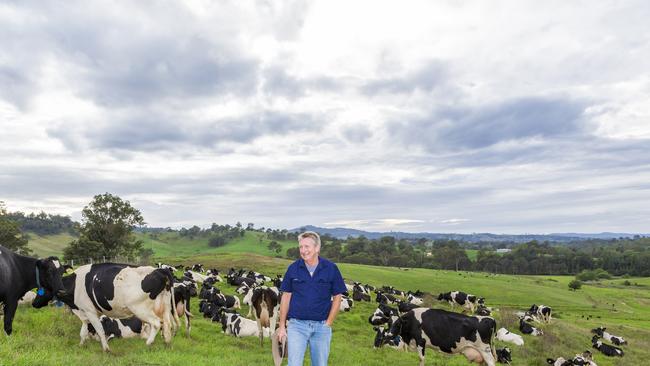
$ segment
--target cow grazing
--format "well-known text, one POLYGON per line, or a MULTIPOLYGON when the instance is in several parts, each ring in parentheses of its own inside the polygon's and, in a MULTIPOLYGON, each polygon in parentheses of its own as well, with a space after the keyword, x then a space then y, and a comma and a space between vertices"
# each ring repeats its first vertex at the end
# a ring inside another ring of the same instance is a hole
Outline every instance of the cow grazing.
POLYGON ((532 326, 523 319, 520 319, 520 321, 519 330, 524 334, 535 336, 539 336, 543 335, 543 331, 539 329, 532 326))
POLYGON ((485 305, 479 304, 477 308, 476 307, 475 315, 484 316, 489 316, 491 315, 491 311, 490 308, 486 307, 485 305))
POLYGON ((495 366, 496 360, 496 354, 492 342, 496 329, 496 323, 494 319, 489 317, 472 316, 436 309, 419 308, 410 311, 393 322, 386 336, 391 338, 398 334, 406 345, 414 341, 420 360, 420 366, 424 366, 425 358, 425 348, 428 347, 452 354, 462 354, 471 362, 484 363, 488 366, 495 366))
POLYGON ((550 323, 552 314, 552 308, 544 305, 539 305, 533 304, 529 310, 528 313, 532 315, 536 315, 540 320, 546 323, 550 323))
POLYGON ((441 293, 439 294, 437 299, 440 301, 447 301, 451 305, 452 309, 457 305, 459 305, 470 313, 474 313, 475 306, 477 305, 478 298, 474 295, 468 294, 461 291, 451 291, 453 292, 441 293))
POLYGON ((367 301, 367 302, 371 301, 371 299, 370 295, 366 294, 355 288, 353 291, 353 293, 352 297, 354 301, 359 301, 357 302, 363 301, 367 301))
POLYGON ((606 340, 611 342, 615 345, 619 346, 620 345, 627 345, 628 343, 623 337, 615 336, 611 334, 606 331, 606 328, 602 327, 597 327, 599 328, 593 329, 592 328, 591 332, 606 340))
POLYGON ((507 347, 505 347, 501 349, 496 349, 497 361, 497 362, 506 364, 510 364, 512 361, 512 355, 511 350, 507 347))
POLYGON ((62 281, 62 276, 63 268, 57 257, 49 257, 45 259, 38 259, 17 254, 6 248, 0 245, 0 304, 4 304, 4 330, 7 335, 11 335, 13 330, 12 325, 19 300, 24 297, 26 293, 34 288, 38 288, 38 292, 47 292, 61 296, 65 294, 65 290, 62 281))
MULTIPOLYGON (((146 342, 147 346, 153 343, 158 332, 162 329, 163 338, 168 345, 172 339, 172 333, 180 322, 176 312, 171 310, 174 303, 173 277, 170 271, 147 266, 143 267, 133 267, 126 264, 104 263, 80 266, 73 274, 63 278, 63 284, 66 290, 66 295, 57 297, 72 309, 73 313, 79 317, 83 324, 81 338, 81 345, 87 337, 83 332, 87 329, 86 324, 92 324, 100 339, 104 351, 110 351, 100 320, 100 315, 106 315, 112 318, 121 319, 135 316, 151 327, 151 331, 146 342)), ((32 305, 35 307, 43 307, 54 296, 46 291, 44 295, 39 295, 32 305)))
POLYGON ((373 344, 373 348, 380 348, 385 345, 388 345, 389 347, 401 350, 406 350, 406 344, 401 340, 401 336, 397 335, 392 338, 388 338, 386 335, 389 330, 383 327, 378 327, 376 326, 372 328, 376 333, 375 338, 373 344))
POLYGON ((399 314, 396 309, 392 308, 385 304, 379 304, 378 308, 375 311, 368 319, 369 323, 376 326, 378 325, 387 324, 391 325, 393 321, 397 319, 399 314))
MULTIPOLYGON (((139 337, 145 339, 149 337, 150 332, 150 328, 148 324, 143 324, 141 320, 136 317, 133 317, 125 319, 115 319, 102 315, 100 321, 107 340, 114 338, 128 338, 139 337)), ((92 324, 89 323, 82 326, 87 326, 87 332, 82 331, 81 333, 100 342, 100 338, 92 324)))
POLYGON ((353 300, 347 297, 342 297, 339 310, 342 311, 349 312, 353 305, 353 300))
POLYGON ((621 348, 603 343, 599 338, 598 335, 594 335, 592 339, 592 344, 593 348, 597 349, 606 356, 612 357, 616 356, 621 357, 625 354, 621 348))
POLYGON ((258 325, 260 341, 261 346, 263 343, 263 328, 266 327, 270 328, 271 335, 275 332, 275 328, 279 311, 280 304, 279 295, 276 289, 271 288, 264 286, 262 286, 254 289, 251 300, 254 310, 254 314, 258 325))
POLYGON ((514 333, 509 332, 508 330, 504 328, 500 328, 497 332, 496 337, 500 341, 512 343, 519 346, 523 346, 524 342, 523 338, 519 335, 514 333))

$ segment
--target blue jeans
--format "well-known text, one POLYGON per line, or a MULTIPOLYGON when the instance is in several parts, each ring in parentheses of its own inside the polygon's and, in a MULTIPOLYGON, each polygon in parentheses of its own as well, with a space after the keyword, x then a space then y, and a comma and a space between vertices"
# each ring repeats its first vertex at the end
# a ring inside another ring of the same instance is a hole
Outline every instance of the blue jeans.
POLYGON ((327 366, 332 334, 332 329, 324 323, 326 321, 317 321, 307 320, 291 319, 288 323, 287 330, 288 366, 302 366, 307 345, 308 343, 310 347, 311 363, 312 366, 327 366))

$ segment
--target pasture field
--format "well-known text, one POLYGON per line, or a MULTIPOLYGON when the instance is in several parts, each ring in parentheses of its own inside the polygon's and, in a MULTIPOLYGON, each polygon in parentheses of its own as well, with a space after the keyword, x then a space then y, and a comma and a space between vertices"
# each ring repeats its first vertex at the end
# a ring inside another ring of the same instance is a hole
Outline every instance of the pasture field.
MULTIPOLYGON (((624 347, 626 354, 623 358, 609 359, 592 348, 598 366, 621 365, 647 365, 650 354, 650 278, 630 278, 631 286, 622 285, 623 279, 606 280, 596 284, 587 284, 574 293, 566 287, 572 276, 513 276, 419 269, 402 269, 340 263, 340 268, 345 278, 375 285, 392 285, 402 290, 419 289, 434 295, 425 297, 425 305, 445 309, 449 307, 433 298, 440 291, 461 290, 486 297, 487 305, 500 310, 494 313, 498 325, 519 333, 515 311, 526 309, 533 303, 549 305, 555 310, 552 324, 539 326, 546 334, 541 337, 523 336, 526 343, 522 348, 496 341, 497 347, 509 346, 513 351, 513 365, 546 366, 546 357, 571 356, 591 348, 589 329, 605 325, 611 333, 625 337, 631 345, 624 347)), ((171 347, 166 347, 160 338, 148 349, 140 339, 111 340, 111 354, 104 354, 98 342, 89 340, 83 347, 78 346, 80 321, 73 315, 60 308, 33 309, 28 306, 20 308, 14 322, 14 334, 10 337, 0 336, 0 365, 69 364, 136 365, 272 365, 269 340, 261 348, 258 339, 250 338, 238 339, 222 334, 218 325, 202 318, 197 307, 197 300, 193 299, 192 310, 194 314, 192 336, 188 339, 181 330, 175 337, 171 347)), ((418 358, 415 352, 402 353, 391 349, 372 349, 374 333, 367 319, 377 306, 373 303, 355 303, 351 313, 341 313, 335 322, 330 365, 418 365, 418 358)), ((255 269, 271 276, 283 272, 290 261, 256 254, 231 252, 167 257, 160 259, 168 263, 202 263, 206 266, 226 270, 231 267, 255 269)), ((428 349, 426 365, 470 365, 463 356, 450 356, 428 349)), ((235 289, 223 283, 219 287, 226 293, 233 294, 235 289)), ((246 315, 247 310, 244 304, 240 312, 246 315)))
POLYGON ((63 233, 59 234, 42 236, 34 233, 29 233, 28 247, 33 250, 34 256, 42 257, 55 256, 62 256, 63 250, 75 237, 67 233, 63 233))

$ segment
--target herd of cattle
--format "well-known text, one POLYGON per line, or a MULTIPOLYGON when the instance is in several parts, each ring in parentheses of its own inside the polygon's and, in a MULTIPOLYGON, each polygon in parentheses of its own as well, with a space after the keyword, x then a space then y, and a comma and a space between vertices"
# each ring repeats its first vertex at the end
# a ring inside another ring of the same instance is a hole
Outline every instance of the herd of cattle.
MULTIPOLYGON (((28 297, 34 307, 39 308, 53 302, 63 303, 81 320, 80 339, 82 345, 89 337, 100 341, 103 351, 109 351, 108 340, 112 338, 142 337, 149 346, 161 330, 164 341, 169 344, 181 325, 181 317, 188 337, 191 330, 190 298, 199 297, 198 310, 204 317, 220 324, 224 333, 239 337, 259 337, 260 343, 274 333, 279 314, 281 276, 271 277, 252 271, 230 269, 225 277, 225 283, 236 288, 235 292, 243 298, 222 293, 217 284, 224 282, 218 269, 205 269, 199 263, 189 267, 164 265, 136 267, 125 264, 108 263, 84 265, 72 270, 62 265, 56 257, 38 259, 17 255, 0 245, 0 301, 4 306, 4 330, 11 335, 13 318, 19 301, 28 297), (238 313, 242 303, 249 306, 247 318, 238 313), (184 273, 179 278, 174 273, 184 273)), ((520 346, 525 345, 523 337, 504 328, 497 329, 497 322, 490 315, 495 310, 485 305, 485 299, 458 290, 439 294, 436 299, 451 304, 452 311, 423 307, 425 293, 418 291, 400 291, 391 286, 376 287, 356 282, 346 285, 348 290, 341 303, 340 311, 350 311, 355 301, 372 302, 372 293, 379 307, 367 318, 375 333, 374 346, 416 350, 423 366, 426 347, 452 354, 462 354, 471 362, 493 366, 497 363, 512 363, 511 348, 495 349, 494 339, 520 346), (463 313, 453 311, 458 305, 463 313)), ((519 312, 519 330, 523 335, 543 336, 542 330, 534 327, 533 323, 551 323, 552 308, 542 305, 533 305, 526 312, 519 312)), ((618 346, 628 344, 623 338, 609 334, 605 328, 596 328, 592 346, 607 356, 623 356, 623 351, 618 346), (603 343, 603 339, 615 345, 603 343)), ((571 358, 548 358, 547 362, 553 366, 586 365, 595 366, 591 352, 586 351, 571 358)))

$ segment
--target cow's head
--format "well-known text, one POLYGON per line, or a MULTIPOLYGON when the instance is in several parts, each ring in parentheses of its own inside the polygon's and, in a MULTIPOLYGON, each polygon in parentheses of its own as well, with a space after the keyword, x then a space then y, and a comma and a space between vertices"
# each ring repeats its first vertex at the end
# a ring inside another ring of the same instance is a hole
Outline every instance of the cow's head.
POLYGON ((440 293, 437 298, 437 300, 441 301, 446 299, 446 297, 447 297, 445 293, 440 293))
POLYGON ((504 363, 509 364, 512 362, 511 351, 508 347, 504 347, 506 348, 496 350, 498 362, 500 363, 504 363))
POLYGON ((599 328, 592 329, 591 332, 594 333, 600 337, 603 337, 603 334, 606 329, 607 328, 601 327, 597 327, 599 328))
POLYGON ((38 290, 36 299, 31 303, 35 307, 41 307, 47 304, 55 295, 61 297, 66 295, 66 292, 62 282, 62 276, 64 269, 57 257, 49 257, 45 259, 39 259, 36 263, 36 275, 38 276, 37 281, 40 286, 38 290))

